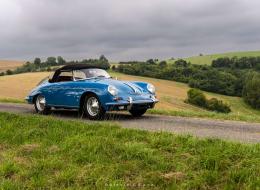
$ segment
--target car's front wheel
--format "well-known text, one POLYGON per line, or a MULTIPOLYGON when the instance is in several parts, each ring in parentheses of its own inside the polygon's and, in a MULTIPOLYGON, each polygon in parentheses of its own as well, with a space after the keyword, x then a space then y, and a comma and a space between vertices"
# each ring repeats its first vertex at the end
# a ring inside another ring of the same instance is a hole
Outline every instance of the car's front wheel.
POLYGON ((51 109, 51 107, 48 107, 46 104, 46 100, 44 96, 42 95, 38 95, 35 100, 34 102, 34 106, 37 113, 41 114, 45 114, 45 115, 49 113, 51 109))
POLYGON ((93 94, 88 94, 85 99, 84 106, 84 110, 83 108, 84 113, 89 119, 94 120, 99 120, 103 119, 105 115, 105 111, 102 107, 100 102, 97 96, 93 94))
POLYGON ((144 114, 146 114, 144 113, 148 110, 146 109, 133 109, 128 111, 132 114, 132 116, 136 117, 140 117, 144 114))

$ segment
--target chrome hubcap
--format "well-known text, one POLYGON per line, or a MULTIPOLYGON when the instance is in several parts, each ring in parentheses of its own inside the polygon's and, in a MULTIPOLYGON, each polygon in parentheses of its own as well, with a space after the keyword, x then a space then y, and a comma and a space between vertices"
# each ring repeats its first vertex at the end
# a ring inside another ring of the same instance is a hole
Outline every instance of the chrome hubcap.
POLYGON ((45 109, 46 101, 44 96, 39 95, 37 98, 36 103, 37 108, 39 111, 43 111, 45 109))
POLYGON ((94 116, 98 115, 99 111, 99 103, 97 99, 98 98, 92 97, 90 97, 87 101, 87 110, 89 114, 89 115, 94 116))

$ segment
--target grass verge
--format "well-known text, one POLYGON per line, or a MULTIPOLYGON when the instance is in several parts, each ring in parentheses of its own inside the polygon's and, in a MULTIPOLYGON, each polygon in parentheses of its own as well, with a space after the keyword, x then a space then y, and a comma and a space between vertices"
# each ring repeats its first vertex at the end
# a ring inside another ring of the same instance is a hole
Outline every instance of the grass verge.
POLYGON ((241 114, 241 115, 236 114, 232 113, 226 114, 214 112, 203 112, 189 111, 183 110, 185 111, 170 110, 156 109, 152 109, 147 111, 147 113, 152 114, 162 115, 173 116, 188 117, 201 118, 205 118, 222 120, 241 121, 249 122, 253 122, 260 123, 260 118, 253 115, 252 116, 248 115, 241 114))
POLYGON ((0 102, 5 103, 26 103, 26 101, 25 100, 10 98, 0 98, 0 102))
POLYGON ((62 189, 66 188, 73 189, 190 189, 257 189, 260 184, 260 145, 245 145, 213 139, 200 140, 190 136, 178 136, 164 132, 158 133, 129 129, 123 129, 112 123, 96 122, 87 123, 80 121, 63 121, 49 117, 11 114, 7 113, 0 113, 0 153, 1 157, 0 166, 0 189, 28 189, 45 188, 62 189))

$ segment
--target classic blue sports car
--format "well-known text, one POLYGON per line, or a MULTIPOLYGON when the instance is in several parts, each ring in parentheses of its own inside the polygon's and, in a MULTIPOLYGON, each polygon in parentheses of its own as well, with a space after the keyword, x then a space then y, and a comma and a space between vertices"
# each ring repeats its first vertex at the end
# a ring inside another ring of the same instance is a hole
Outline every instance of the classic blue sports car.
POLYGON ((102 119, 107 111, 111 111, 128 110, 133 116, 138 117, 143 115, 149 108, 153 108, 158 101, 155 95, 155 87, 151 84, 143 82, 135 82, 121 81, 114 79, 104 70, 100 68, 82 64, 77 65, 68 65, 58 69, 54 73, 49 79, 46 79, 39 83, 37 87, 25 98, 30 104, 34 104, 36 112, 42 114, 46 114, 53 108, 78 109, 80 113, 86 116, 90 119, 102 119))

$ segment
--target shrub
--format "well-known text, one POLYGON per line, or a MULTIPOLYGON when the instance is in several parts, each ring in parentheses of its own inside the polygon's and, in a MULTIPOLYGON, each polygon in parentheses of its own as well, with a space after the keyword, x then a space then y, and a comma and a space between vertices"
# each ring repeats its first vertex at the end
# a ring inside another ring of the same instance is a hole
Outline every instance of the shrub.
POLYGON ((256 72, 252 72, 251 74, 250 72, 246 78, 246 81, 243 90, 243 97, 244 101, 254 108, 259 109, 260 107, 260 74, 256 72))
POLYGON ((222 102, 224 101, 220 100, 219 100, 215 98, 211 98, 210 100, 207 100, 207 109, 212 110, 210 111, 215 111, 223 113, 227 113, 231 112, 230 106, 222 102))
POLYGON ((223 113, 227 113, 231 112, 230 106, 226 104, 222 101, 215 98, 213 98, 209 100, 207 100, 205 96, 202 91, 201 91, 197 89, 190 89, 187 93, 188 99, 185 101, 187 102, 194 105, 205 108, 209 110, 223 113))
POLYGON ((13 71, 9 70, 7 70, 6 73, 8 75, 12 75, 13 73, 13 71))
POLYGON ((187 93, 188 97, 187 101, 188 103, 202 107, 206 107, 207 101, 205 95, 202 93, 203 92, 197 89, 190 89, 187 93))

